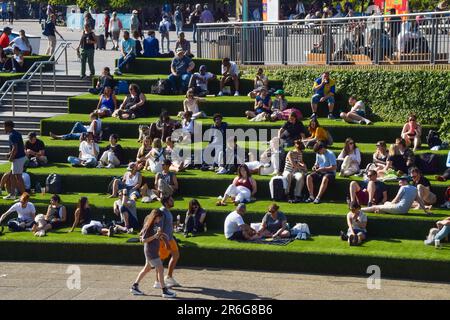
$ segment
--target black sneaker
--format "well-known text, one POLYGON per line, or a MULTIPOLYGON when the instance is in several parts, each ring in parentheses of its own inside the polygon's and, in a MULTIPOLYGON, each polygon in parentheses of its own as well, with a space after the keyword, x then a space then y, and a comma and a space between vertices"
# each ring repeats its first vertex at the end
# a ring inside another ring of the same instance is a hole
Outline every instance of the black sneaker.
POLYGON ((174 298, 176 297, 176 293, 167 289, 168 288, 163 288, 162 291, 162 297, 165 298, 174 298))
POLYGON ((112 224, 108 229, 108 234, 107 232, 108 237, 113 237, 114 235, 114 227, 112 224))
POLYGON ((348 238, 349 244, 351 246, 353 246, 355 241, 355 235, 351 234, 348 238))
POLYGON ((130 290, 130 291, 133 295, 140 296, 145 294, 141 291, 140 292, 139 285, 137 284, 133 284, 130 290))
POLYGON ((304 201, 306 202, 304 203, 311 203, 315 201, 315 199, 310 197, 304 201))
POLYGON ((347 234, 342 231, 340 231, 340 236, 343 241, 348 241, 348 238, 347 234))

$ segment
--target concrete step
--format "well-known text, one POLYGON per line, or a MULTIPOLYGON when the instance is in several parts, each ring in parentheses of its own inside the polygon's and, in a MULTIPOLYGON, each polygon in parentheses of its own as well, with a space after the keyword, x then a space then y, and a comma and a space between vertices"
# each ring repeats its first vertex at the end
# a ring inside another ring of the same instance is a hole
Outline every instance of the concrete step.
MULTIPOLYGON (((56 80, 56 85, 59 86, 66 86, 85 87, 89 87, 93 86, 91 81, 87 82, 83 80, 56 80)), ((43 86, 53 86, 53 79, 43 79, 42 82, 43 86)), ((31 81, 31 85, 39 85, 40 87, 40 80, 38 79, 34 79, 31 81)))
MULTIPOLYGON (((41 105, 50 106, 67 107, 67 101, 65 100, 53 100, 35 99, 30 98, 28 101, 25 97, 18 98, 16 95, 14 101, 16 106, 27 106, 29 100, 30 107, 31 106, 37 106, 41 105)), ((3 106, 11 106, 12 104, 12 100, 13 99, 9 98, 8 99, 4 99, 2 103, 3 106)))
MULTIPOLYGON (((91 78, 89 78, 89 77, 82 80, 81 80, 79 75, 59 75, 57 74, 55 78, 60 81, 83 81, 87 83, 89 83, 91 82, 91 78)), ((53 80, 53 74, 43 74, 42 78, 48 80, 53 80)), ((33 79, 40 79, 38 74, 37 73, 33 79)))
MULTIPOLYGON (((79 94, 86 93, 89 88, 91 88, 91 86, 83 86, 85 87, 77 86, 68 86, 70 85, 63 86, 61 85, 56 87, 56 92, 64 92, 77 93, 73 95, 75 95, 79 94)), ((49 86, 45 85, 44 87, 43 85, 43 90, 47 92, 54 91, 54 89, 53 85, 49 86)), ((31 85, 29 90, 33 90, 40 91, 41 89, 40 85, 31 85)))
MULTIPOLYGON (((67 101, 68 98, 73 96, 77 94, 69 94, 62 92, 44 92, 41 95, 40 88, 39 86, 39 90, 34 91, 30 90, 29 94, 30 96, 30 100, 55 100, 68 102, 67 101)), ((26 99, 27 96, 26 91, 20 91, 15 93, 14 95, 16 99, 26 99)), ((9 94, 6 94, 4 99, 10 99, 11 97, 11 93, 7 93, 9 94)))
MULTIPOLYGON (((63 113, 67 113, 68 109, 67 105, 44 105, 38 104, 40 105, 34 105, 30 103, 30 113, 34 113, 37 112, 39 113, 44 112, 63 113)), ((20 105, 16 104, 15 108, 16 112, 28 112, 28 107, 25 103, 25 105, 20 105)), ((0 108, 1 111, 11 111, 13 110, 12 105, 2 105, 0 108)))

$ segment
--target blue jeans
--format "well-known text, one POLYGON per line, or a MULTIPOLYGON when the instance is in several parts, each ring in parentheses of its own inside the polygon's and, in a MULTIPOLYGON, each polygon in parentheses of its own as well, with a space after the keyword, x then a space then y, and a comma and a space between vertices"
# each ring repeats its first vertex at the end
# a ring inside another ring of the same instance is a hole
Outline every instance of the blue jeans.
POLYGON ((435 239, 436 240, 442 240, 446 237, 450 235, 450 226, 445 226, 436 234, 435 239))
MULTIPOLYGON (((82 161, 82 160, 78 158, 73 156, 69 156, 67 160, 72 166, 80 166, 82 161)), ((85 167, 92 168, 96 167, 97 165, 97 161, 95 158, 91 158, 87 160, 85 160, 85 167)))
POLYGON ((191 73, 186 73, 179 76, 176 76, 172 74, 169 75, 168 79, 171 84, 173 90, 179 91, 179 90, 183 91, 183 92, 187 90, 191 76, 191 73), (180 85, 180 81, 181 83, 181 88, 180 85))
POLYGON ((175 23, 176 31, 177 37, 181 31, 182 33, 183 31, 183 22, 181 21, 176 21, 175 23))
POLYGON ((82 133, 86 133, 87 131, 86 127, 80 122, 76 122, 73 127, 70 133, 68 134, 63 135, 62 138, 64 140, 79 140, 82 134, 82 133))
MULTIPOLYGON (((312 104, 318 104, 323 96, 324 95, 318 94, 314 94, 311 100, 312 104)), ((326 101, 327 101, 329 105, 332 104, 336 103, 335 102, 334 96, 329 96, 326 101)))
POLYGON ((130 63, 135 60, 136 56, 134 54, 130 54, 126 56, 127 57, 122 56, 119 58, 118 63, 118 68, 121 72, 122 71, 123 67, 129 63, 130 63))

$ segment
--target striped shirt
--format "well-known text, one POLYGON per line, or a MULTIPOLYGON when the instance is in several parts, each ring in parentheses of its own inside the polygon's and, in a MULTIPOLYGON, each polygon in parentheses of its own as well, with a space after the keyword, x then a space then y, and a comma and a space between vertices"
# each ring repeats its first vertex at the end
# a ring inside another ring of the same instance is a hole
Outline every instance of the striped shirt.
POLYGON ((303 156, 302 152, 294 151, 289 151, 286 158, 285 167, 284 171, 290 172, 291 173, 296 172, 298 171, 294 171, 294 164, 303 163, 303 156), (292 158, 292 163, 290 158, 292 158))

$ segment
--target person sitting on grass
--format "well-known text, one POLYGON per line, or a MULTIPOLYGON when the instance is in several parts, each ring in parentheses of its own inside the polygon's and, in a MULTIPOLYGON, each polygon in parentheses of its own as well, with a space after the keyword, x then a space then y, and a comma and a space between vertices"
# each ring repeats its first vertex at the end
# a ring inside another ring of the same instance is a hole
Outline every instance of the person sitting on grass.
POLYGON ((238 166, 245 163, 245 149, 241 148, 237 143, 237 136, 228 136, 227 139, 225 149, 220 150, 216 155, 214 162, 218 164, 219 166, 218 170, 217 170, 216 174, 233 174, 237 171, 238 166))
POLYGON ((319 142, 325 145, 329 146, 332 144, 332 140, 333 140, 330 133, 324 128, 319 124, 318 120, 315 117, 311 119, 309 124, 308 129, 310 136, 307 137, 302 140, 305 146, 306 147, 311 148, 318 142, 319 142))
POLYGON ((178 48, 176 51, 176 55, 172 61, 171 66, 171 73, 168 77, 168 79, 171 84, 173 91, 177 94, 182 94, 186 91, 190 81, 191 75, 192 70, 195 68, 195 64, 192 59, 185 55, 182 48, 178 48))
POLYGON ((204 97, 209 94, 208 86, 209 82, 216 79, 218 77, 212 73, 207 71, 207 67, 205 65, 201 65, 199 69, 199 72, 194 73, 191 78, 189 85, 189 88, 192 88, 194 91, 194 95, 198 97, 204 97))
POLYGON ((165 141, 167 137, 171 136, 174 130, 180 128, 180 123, 174 120, 171 120, 169 113, 167 111, 163 110, 161 113, 159 118, 157 122, 151 124, 150 127, 150 136, 152 139, 159 138, 163 141, 165 141))
POLYGON ((305 139, 306 133, 306 129, 303 124, 298 117, 297 113, 292 112, 289 117, 286 123, 279 129, 278 136, 282 141, 285 147, 290 147, 294 145, 294 141, 300 139, 305 139))
POLYGON ((15 232, 20 232, 32 228, 35 223, 34 221, 36 213, 36 209, 33 203, 29 202, 30 195, 25 191, 21 196, 18 203, 13 204, 7 211, 0 216, 0 226, 5 221, 10 214, 16 212, 18 216, 16 219, 12 219, 7 222, 8 227, 10 231, 15 232))
POLYGON ((319 204, 321 199, 325 193, 327 189, 335 180, 336 169, 337 167, 336 158, 333 152, 327 149, 326 150, 326 146, 319 142, 317 142, 313 149, 316 154, 316 160, 314 165, 312 168, 312 173, 309 174, 306 179, 307 184, 307 188, 309 192, 309 198, 304 202, 308 203, 312 202, 315 204, 319 204), (314 196, 315 192, 315 188, 320 184, 318 195, 314 196))
POLYGON ((271 121, 283 120, 287 120, 292 112, 296 112, 299 116, 299 118, 301 118, 301 114, 299 110, 295 108, 288 108, 288 102, 286 98, 285 99, 285 94, 284 90, 280 89, 274 92, 275 96, 275 98, 272 102, 272 107, 271 109, 272 113, 271 117, 271 121))
POLYGON ((138 168, 135 162, 131 162, 128 166, 127 171, 121 179, 115 179, 112 185, 112 194, 108 197, 113 198, 118 197, 119 190, 127 189, 127 194, 131 199, 135 200, 140 197, 140 189, 142 185, 142 176, 138 169, 138 168))
POLYGON ((348 229, 347 233, 341 232, 341 239, 348 242, 350 246, 355 246, 360 245, 363 241, 367 239, 367 224, 368 222, 367 215, 362 212, 360 204, 356 201, 352 201, 349 205, 350 211, 347 215, 347 221, 348 229))
POLYGON ((269 206, 268 211, 262 219, 261 228, 257 233, 260 236, 264 238, 290 238, 290 233, 287 227, 287 219, 284 213, 280 212, 277 204, 274 203, 269 206))
POLYGON ((348 177, 357 173, 359 173, 361 161, 361 154, 359 149, 356 145, 353 139, 347 138, 343 149, 339 155, 337 160, 342 162, 340 173, 340 177, 348 177))
POLYGON ((376 144, 376 150, 373 155, 373 163, 377 172, 381 171, 385 168, 389 154, 386 144, 384 141, 378 141, 376 144))
POLYGON ((244 223, 243 216, 246 211, 246 206, 244 203, 240 203, 236 206, 236 210, 230 213, 226 218, 224 224, 224 235, 227 240, 231 240, 242 241, 255 239, 260 238, 256 231, 249 226, 250 225, 244 223))
POLYGON ((235 91, 234 96, 239 96, 239 81, 240 83, 239 74, 239 70, 238 65, 234 62, 230 61, 230 58, 224 58, 222 61, 222 77, 220 81, 220 90, 218 94, 218 96, 223 96, 223 91, 224 87, 230 83, 234 84, 234 87, 235 91))
POLYGON ((442 175, 438 176, 437 176, 434 178, 438 181, 444 182, 450 179, 450 150, 448 153, 446 164, 447 169, 445 171, 442 175))
POLYGON ((113 228, 104 228, 102 223, 98 221, 92 219, 92 215, 90 209, 89 202, 87 197, 81 197, 78 202, 77 207, 74 214, 74 222, 71 228, 68 232, 70 233, 74 231, 76 227, 81 227, 81 233, 84 235, 92 234, 96 234, 106 236, 113 236, 113 228))
POLYGON ((271 108, 272 106, 272 101, 270 96, 265 88, 261 88, 259 94, 256 95, 255 100, 254 106, 254 110, 249 110, 245 112, 246 117, 252 121, 262 121, 269 120, 272 112, 271 108))
POLYGON ((386 202, 381 205, 377 205, 361 209, 362 211, 367 212, 381 213, 396 214, 407 214, 413 205, 414 201, 418 202, 420 207, 427 215, 431 215, 431 212, 425 206, 421 198, 419 197, 417 188, 415 186, 409 185, 408 181, 409 177, 408 176, 404 176, 399 178, 399 184, 400 188, 395 198, 390 202, 386 202))
POLYGON ((282 171, 283 168, 280 168, 281 163, 281 158, 285 156, 285 150, 281 145, 279 137, 274 137, 269 141, 269 146, 260 156, 260 161, 256 160, 256 157, 253 152, 249 152, 249 161, 245 163, 249 169, 252 174, 267 175, 275 175, 282 171))
POLYGON ((216 203, 217 206, 226 206, 229 198, 236 204, 241 203, 247 203, 251 201, 252 197, 254 197, 257 191, 257 185, 255 180, 253 179, 247 166, 245 164, 239 166, 238 171, 238 176, 234 178, 232 183, 227 189, 224 194, 223 198, 216 203))
POLYGON ((90 115, 90 125, 85 125, 81 122, 76 122, 73 127, 70 133, 62 135, 57 135, 51 132, 48 132, 52 139, 59 140, 79 140, 83 134, 90 132, 94 134, 94 138, 98 141, 100 138, 102 130, 102 122, 99 118, 98 114, 93 111, 90 115))
POLYGON ((335 80, 331 79, 329 72, 324 72, 321 77, 316 79, 313 86, 314 94, 312 97, 311 101, 312 117, 317 117, 316 113, 317 113, 318 102, 328 102, 328 107, 329 111, 328 118, 330 119, 334 119, 333 112, 334 107, 335 103, 335 80))
MULTIPOLYGON (((67 211, 65 206, 61 204, 61 200, 60 196, 55 194, 51 197, 50 201, 50 205, 48 207, 47 212, 45 216, 45 219, 47 223, 44 228, 45 232, 62 228, 65 224, 67 220, 67 211)), ((40 230, 36 230, 36 232, 40 230)))
POLYGON ((190 200, 188 209, 186 215, 184 226, 184 233, 185 237, 189 237, 189 234, 196 235, 205 232, 206 220, 207 213, 201 206, 197 199, 190 200))
POLYGON ((38 139, 36 132, 30 132, 28 135, 28 140, 25 144, 25 152, 28 159, 27 167, 33 168, 45 165, 49 162, 45 154, 45 145, 42 140, 38 139))
MULTIPOLYGON (((437 197, 431 190, 431 184, 429 180, 423 175, 419 168, 413 167, 411 170, 412 185, 416 187, 418 192, 418 197, 421 198, 424 204, 429 211, 432 207, 437 201, 437 197)), ((412 206, 413 209, 420 209, 420 205, 415 201, 412 206)))
POLYGON ((124 156, 124 151, 122 147, 118 142, 119 138, 117 134, 111 134, 109 138, 110 145, 109 145, 100 158, 97 168, 106 168, 108 169, 113 168, 121 166, 120 165, 125 163, 124 156))
POLYGON ((166 141, 165 154, 165 158, 166 160, 170 160, 172 164, 170 168, 171 171, 180 172, 185 171, 187 167, 191 164, 191 159, 184 158, 179 155, 175 155, 175 143, 172 139, 171 137, 167 137, 165 143, 166 141))
POLYGON ((112 116, 114 112, 117 108, 117 100, 112 88, 110 86, 106 86, 105 88, 104 86, 103 92, 100 96, 97 107, 97 109, 93 111, 101 118, 108 117, 112 116))
POLYGON ((247 95, 253 99, 255 99, 257 95, 261 92, 262 89, 265 89, 267 92, 269 89, 269 80, 268 78, 265 74, 264 76, 264 72, 263 68, 259 68, 256 75, 255 74, 254 83, 254 89, 247 95))
POLYGON ((415 162, 415 158, 414 154, 412 150, 406 146, 405 140, 401 138, 397 138, 394 144, 390 146, 389 152, 389 156, 386 165, 380 173, 385 173, 391 169, 397 171, 397 175, 407 174, 410 168, 414 166, 415 162))
POLYGON ((152 142, 153 142, 150 136, 145 136, 142 141, 142 145, 141 146, 138 150, 136 158, 136 162, 139 171, 143 169, 145 166, 147 159, 146 157, 152 149, 152 142))
POLYGON ((438 228, 431 228, 427 239, 423 241, 425 245, 434 245, 436 240, 441 241, 445 240, 445 238, 449 239, 450 233, 450 217, 448 217, 444 219, 436 222, 436 227, 438 228))
POLYGON ((146 217, 143 228, 140 234, 140 240, 144 245, 144 252, 146 260, 145 267, 141 270, 132 286, 131 285, 130 292, 134 295, 145 295, 139 288, 139 284, 145 276, 147 274, 155 267, 156 275, 155 287, 162 289, 162 298, 172 298, 176 297, 176 293, 168 290, 167 285, 165 282, 164 273, 164 267, 161 260, 159 251, 161 246, 161 242, 163 242, 165 246, 169 247, 167 236, 159 226, 163 217, 163 211, 154 208, 151 213, 146 217))
POLYGON ((97 159, 99 152, 99 148, 98 144, 94 141, 94 135, 92 132, 88 132, 84 141, 82 136, 80 139, 79 157, 69 156, 67 161, 73 166, 83 166, 89 168, 95 168, 97 165, 97 159))
POLYGON ((164 162, 165 158, 165 151, 162 145, 162 143, 161 139, 157 138, 156 137, 153 141, 152 149, 146 156, 146 163, 144 167, 144 170, 150 171, 153 173, 157 173, 162 172, 162 163, 164 162))
POLYGON ((387 189, 386 185, 382 182, 377 180, 377 173, 375 170, 371 170, 366 174, 369 180, 360 182, 354 181, 350 183, 349 191, 350 195, 350 201, 352 202, 356 201, 361 205, 365 205, 369 206, 383 204, 387 201, 387 189))
POLYGON ((138 223, 136 204, 135 200, 129 198, 127 188, 119 191, 118 193, 119 199, 114 202, 113 207, 113 211, 116 216, 120 218, 120 222, 116 223, 115 222, 114 231, 115 234, 123 232, 124 233, 132 233, 139 228, 139 221, 138 223))
POLYGON ((339 115, 345 122, 371 125, 372 123, 371 121, 366 118, 366 111, 364 103, 360 100, 358 101, 355 96, 351 96, 348 101, 349 104, 351 108, 349 112, 347 113, 343 112, 339 115))
POLYGON ((111 116, 116 117, 122 120, 135 119, 143 116, 144 112, 144 105, 146 101, 146 97, 141 91, 137 84, 130 84, 129 89, 129 93, 122 103, 118 109, 117 108, 111 116))
POLYGON ((127 66, 135 60, 136 56, 136 49, 135 40, 131 38, 130 39, 130 34, 128 31, 124 31, 123 34, 123 38, 121 42, 121 55, 119 59, 118 60, 117 68, 115 70, 115 74, 121 76, 124 69, 126 65, 127 66))
POLYGON ((406 147, 413 147, 413 151, 415 152, 421 145, 421 141, 422 129, 421 125, 417 122, 417 118, 415 114, 410 114, 408 118, 408 122, 404 125, 402 130, 401 137, 405 141, 406 145, 406 147))
POLYGON ((164 160, 162 166, 162 172, 156 174, 154 182, 154 189, 149 189, 148 185, 144 184, 141 189, 141 193, 143 196, 142 202, 146 203, 151 202, 157 200, 159 201, 163 198, 171 197, 177 192, 179 187, 177 178, 175 172, 170 172, 170 168, 172 164, 170 160, 164 160))
POLYGON ((190 88, 191 89, 188 89, 186 94, 186 98, 183 102, 183 107, 184 111, 179 112, 178 115, 179 117, 183 117, 184 113, 188 111, 192 112, 192 119, 205 118, 206 116, 205 112, 199 110, 199 104, 200 102, 204 102, 206 100, 203 98, 195 97, 194 94, 194 89, 190 88))
POLYGON ((110 68, 108 67, 104 67, 102 73, 99 77, 96 84, 95 88, 91 88, 87 91, 92 94, 102 94, 104 91, 105 87, 109 87, 114 90, 115 84, 114 79, 110 72, 110 68))
POLYGON ((183 118, 181 122, 182 138, 181 136, 182 141, 186 142, 187 141, 191 143, 194 132, 194 120, 192 117, 192 113, 191 111, 187 111, 183 114, 183 118))

